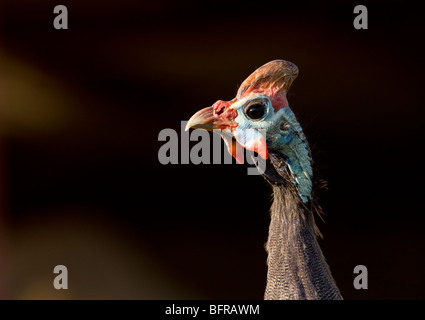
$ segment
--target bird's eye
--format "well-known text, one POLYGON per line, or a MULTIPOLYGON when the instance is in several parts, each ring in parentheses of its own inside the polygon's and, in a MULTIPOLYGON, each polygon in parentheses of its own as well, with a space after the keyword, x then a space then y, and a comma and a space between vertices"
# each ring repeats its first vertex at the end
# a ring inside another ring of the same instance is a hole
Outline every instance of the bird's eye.
POLYGON ((254 120, 257 120, 263 117, 265 113, 265 110, 264 105, 260 104, 253 104, 247 108, 245 112, 248 117, 254 120))

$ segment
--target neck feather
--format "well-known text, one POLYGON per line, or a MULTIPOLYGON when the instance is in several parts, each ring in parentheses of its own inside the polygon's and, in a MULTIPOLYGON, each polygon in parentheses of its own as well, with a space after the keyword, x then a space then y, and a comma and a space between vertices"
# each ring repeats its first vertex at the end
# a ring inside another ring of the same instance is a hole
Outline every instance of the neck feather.
POLYGON ((313 210, 309 210, 299 197, 297 193, 281 184, 273 185, 274 199, 271 209, 271 221, 269 231, 269 236, 266 248, 268 253, 268 267, 267 286, 264 299, 292 300, 297 299, 342 299, 316 238, 318 231, 314 221, 313 210))

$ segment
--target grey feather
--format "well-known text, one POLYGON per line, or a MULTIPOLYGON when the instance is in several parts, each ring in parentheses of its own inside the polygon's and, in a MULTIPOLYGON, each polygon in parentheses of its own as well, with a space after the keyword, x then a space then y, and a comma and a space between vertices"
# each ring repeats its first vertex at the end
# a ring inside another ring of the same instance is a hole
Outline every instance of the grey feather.
POLYGON ((334 280, 317 240, 320 233, 316 225, 314 218, 315 211, 320 211, 320 207, 312 203, 305 204, 301 201, 293 184, 289 182, 292 178, 289 170, 285 170, 285 161, 283 156, 271 152, 267 165, 267 169, 264 175, 273 187, 274 199, 271 209, 271 219, 268 240, 266 247, 268 254, 267 262, 268 266, 267 284, 264 298, 268 300, 290 300, 305 299, 336 300, 343 299, 334 280))

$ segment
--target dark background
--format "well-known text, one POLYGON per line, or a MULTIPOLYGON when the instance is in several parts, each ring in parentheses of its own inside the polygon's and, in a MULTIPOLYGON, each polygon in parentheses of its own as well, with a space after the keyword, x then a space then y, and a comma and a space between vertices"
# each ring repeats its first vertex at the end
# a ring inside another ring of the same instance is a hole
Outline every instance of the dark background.
POLYGON ((1 297, 14 299, 262 299, 266 282, 266 254, 263 246, 267 238, 271 190, 261 176, 248 176, 244 165, 162 165, 158 162, 159 132, 166 127, 180 131, 180 122, 219 99, 228 100, 233 98, 240 83, 256 68, 273 59, 290 60, 300 68, 300 74, 289 93, 289 102, 301 123, 312 147, 316 174, 328 181, 330 190, 319 194, 326 222, 318 222, 324 237, 320 244, 345 299, 425 299, 425 256, 423 163, 424 91, 423 63, 424 15, 412 2, 318 2, 280 1, 279 5, 266 2, 225 3, 196 1, 77 1, 10 0, 1 2, 0 75, 0 195, 1 202, 0 265, 1 297), (54 265, 65 264, 69 271, 69 290, 55 290, 52 285, 54 265), (369 12, 369 30, 354 30, 353 10, 356 4, 366 5, 369 12), (69 30, 55 30, 53 8, 59 4, 67 5, 69 15, 69 30), (360 264, 367 266, 369 273, 369 290, 355 290, 353 268, 360 264))

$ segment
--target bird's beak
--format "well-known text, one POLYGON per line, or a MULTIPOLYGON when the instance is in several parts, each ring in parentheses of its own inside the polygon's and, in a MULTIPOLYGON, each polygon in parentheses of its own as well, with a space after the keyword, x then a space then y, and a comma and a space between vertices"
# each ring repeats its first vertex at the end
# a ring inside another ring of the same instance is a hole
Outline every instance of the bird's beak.
POLYGON ((189 128, 196 129, 205 129, 211 131, 215 129, 225 130, 230 127, 236 127, 237 123, 233 121, 234 117, 225 117, 221 114, 217 114, 214 109, 214 105, 200 110, 193 115, 189 120, 185 128, 186 132, 189 128))
POLYGON ((213 107, 208 107, 203 109, 202 109, 195 113, 189 120, 186 126, 185 131, 188 131, 190 128, 195 129, 204 129, 212 131, 217 125, 217 120, 213 112, 213 107))

